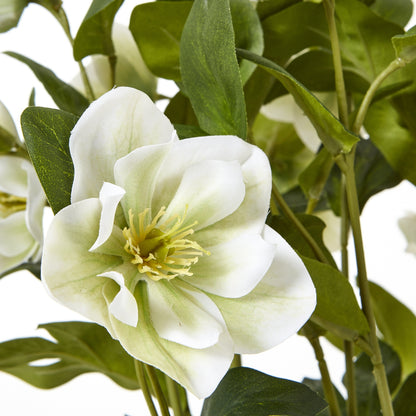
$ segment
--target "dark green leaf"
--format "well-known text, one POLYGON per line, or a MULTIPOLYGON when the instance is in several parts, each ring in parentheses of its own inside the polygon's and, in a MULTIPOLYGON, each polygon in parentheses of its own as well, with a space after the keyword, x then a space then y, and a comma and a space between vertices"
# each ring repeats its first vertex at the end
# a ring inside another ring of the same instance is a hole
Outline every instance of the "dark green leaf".
POLYGON ((170 100, 168 105, 165 110, 166 115, 173 124, 192 125, 198 125, 198 121, 192 108, 192 106, 188 98, 180 91, 170 100))
POLYGON ((238 55, 246 59, 251 60, 270 73, 280 81, 294 98, 297 104, 301 107, 305 114, 310 119, 323 143, 329 152, 333 155, 337 155, 342 152, 349 152, 354 144, 358 141, 358 137, 349 132, 321 102, 304 86, 300 83, 281 67, 274 63, 266 59, 247 51, 238 50, 238 55))
MULTIPOLYGON (((303 191, 300 186, 296 186, 287 192, 283 194, 286 203, 287 203, 293 212, 301 214, 307 210, 308 202, 303 191)), ((330 206, 326 197, 322 197, 318 202, 316 206, 314 211, 316 212, 330 209, 330 206)))
POLYGON ((397 24, 403 27, 408 23, 412 15, 413 8, 413 4, 412 0, 375 0, 371 6, 371 9, 376 13, 385 19, 392 22, 397 24))
POLYGON ((402 35, 397 35, 392 38, 392 42, 398 58, 403 59, 407 64, 416 58, 416 26, 415 26, 402 35))
POLYGON ((416 384, 416 373, 414 373, 408 377, 397 394, 394 400, 394 408, 395 416, 416 416, 416 402, 415 398, 416 384))
MULTIPOLYGON (((399 184, 401 179, 397 172, 392 169, 381 152, 374 145, 371 140, 362 140, 357 144, 355 156, 355 163, 354 167, 360 208, 361 211, 369 199, 374 195, 384 190, 395 186, 399 184)), ((336 165, 332 170, 331 175, 326 187, 327 195, 332 208, 337 215, 341 216, 341 173, 336 165)))
POLYGON ((196 137, 207 136, 206 132, 205 132, 198 127, 196 126, 187 125, 179 124, 174 124, 175 129, 180 139, 191 138, 196 137))
MULTIPOLYGON (((369 134, 372 141, 381 152, 391 166, 404 178, 416 185, 416 171, 414 168, 414 162, 416 159, 416 132, 414 118, 410 125, 406 122, 411 117, 403 117, 404 113, 396 110, 389 101, 385 100, 374 103, 369 110, 364 125, 369 134)), ((410 113, 415 107, 416 99, 413 104, 403 111, 410 113)), ((406 103, 411 105, 411 100, 406 103)))
POLYGON ((104 328, 92 323, 80 322, 59 322, 40 325, 40 328, 46 329, 57 342, 53 342, 39 337, 17 339, 0 343, 0 370, 13 375, 36 387, 48 389, 61 385, 81 374, 91 372, 99 372, 104 374, 124 388, 135 389, 139 387, 136 380, 133 358, 125 352, 118 341, 114 340, 104 328), (42 359, 59 359, 55 363, 43 365, 32 365, 31 363, 42 359))
POLYGON ((21 117, 22 128, 28 151, 39 178, 52 209, 55 214, 64 207, 70 204, 70 197, 73 180, 73 165, 69 150, 69 140, 70 134, 78 118, 75 115, 58 110, 38 107, 28 107, 23 113, 21 117))
POLYGON ((370 282, 370 291, 376 319, 377 325, 383 335, 386 342, 394 348, 400 357, 403 370, 403 375, 405 376, 416 371, 416 317, 414 313, 389 293, 375 283, 370 282))
POLYGON ((182 34, 180 50, 180 60, 182 80, 184 84, 186 93, 190 99, 201 128, 211 134, 225 134, 237 135, 245 140, 247 126, 245 108, 245 104, 239 68, 235 52, 235 42, 230 7, 227 0, 195 0, 182 34))
POLYGON ((293 5, 302 1, 303 0, 268 0, 264 1, 257 2, 257 11, 260 18, 262 20, 287 8, 293 5))
POLYGON ((46 68, 41 65, 22 55, 12 52, 6 52, 4 53, 28 65, 35 75, 44 86, 56 104, 60 109, 80 116, 88 106, 89 104, 87 99, 75 89, 58 78, 50 69, 46 68))
MULTIPOLYGON (((359 357, 355 363, 355 378, 357 395, 358 409, 358 414, 364 416, 380 416, 381 414, 376 384, 373 374, 373 365, 369 357, 363 353, 359 357)), ((386 344, 380 343, 383 360, 390 390, 392 392, 397 388, 400 382, 401 374, 401 369, 400 360, 396 353, 386 344)))
POLYGON ((78 61, 87 56, 94 54, 102 54, 112 57, 115 53, 111 36, 112 26, 115 15, 123 2, 123 0, 94 0, 91 5, 79 29, 75 38, 73 47, 74 57, 78 61))
POLYGON ((211 396, 205 400, 201 416, 259 416, 280 415, 303 416, 315 416, 328 405, 319 396, 303 384, 270 376, 252 369, 240 367, 231 369, 226 375, 211 396))
MULTIPOLYGON (((322 381, 308 378, 306 378, 301 382, 317 393, 320 397, 325 398, 323 386, 322 381)), ((346 415, 346 402, 342 395, 340 393, 336 388, 337 387, 333 386, 334 391, 335 391, 342 415, 346 415)), ((323 412, 318 415, 320 416, 330 416, 330 412, 329 408, 328 408, 323 411, 323 412)))
POLYGON ((192 6, 192 1, 157 1, 159 2, 147 3, 136 6, 132 13, 130 21, 130 29, 137 44, 144 60, 149 69, 156 75, 163 78, 178 80, 180 79, 179 61, 179 46, 183 28, 192 6))

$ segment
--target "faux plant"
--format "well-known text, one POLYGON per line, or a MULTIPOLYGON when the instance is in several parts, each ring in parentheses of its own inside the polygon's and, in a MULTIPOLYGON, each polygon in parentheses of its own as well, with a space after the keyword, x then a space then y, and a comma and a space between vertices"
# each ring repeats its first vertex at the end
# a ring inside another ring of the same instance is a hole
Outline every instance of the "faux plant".
MULTIPOLYGON (((32 70, 56 104, 55 108, 38 106, 33 92, 21 116, 22 140, 5 106, 10 98, 1 96, 0 121, 0 276, 26 269, 43 282, 45 290, 60 303, 84 316, 85 321, 43 323, 55 343, 40 337, 14 339, 0 343, 0 369, 40 388, 54 388, 85 372, 101 372, 125 389, 141 389, 151 416, 190 416, 189 394, 204 400, 200 416, 326 415, 335 416, 416 416, 416 315, 388 291, 368 279, 360 216, 367 201, 374 195, 405 180, 416 186, 416 30, 407 26, 413 11, 412 0, 200 0, 139 2, 132 11, 128 28, 115 23, 123 0, 93 0, 76 34, 72 33, 64 2, 57 0, 16 1, 0 0, 0 31, 17 30, 21 13, 29 14, 33 2, 55 17, 70 42, 80 72, 73 79, 61 80, 48 67, 15 51, 4 52, 32 70), (316 357, 321 379, 300 382, 276 377, 245 366, 245 356, 268 350, 295 334, 307 338, 316 357), (345 355, 345 393, 336 391, 320 341, 325 338, 345 355), (161 78, 176 82, 177 93, 173 96, 156 85, 161 78), (47 209, 54 213, 43 237, 42 218, 47 209), (41 367, 29 365, 42 357, 60 361, 41 367), (347 266, 356 261, 357 277, 347 266)), ((408 240, 409 256, 414 254, 415 218, 410 214, 399 223, 408 240)))

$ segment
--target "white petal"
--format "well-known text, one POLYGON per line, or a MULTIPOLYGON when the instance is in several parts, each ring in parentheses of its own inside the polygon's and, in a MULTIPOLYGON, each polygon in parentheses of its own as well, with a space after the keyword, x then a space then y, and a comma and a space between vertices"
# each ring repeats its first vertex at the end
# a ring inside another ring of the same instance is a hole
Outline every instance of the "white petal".
MULTIPOLYGON (((18 141, 18 133, 15 126, 14 122, 10 114, 4 104, 0 101, 0 127, 4 129, 12 136, 18 141)), ((3 13, 0 13, 0 14, 3 18, 3 13)))
POLYGON ((66 306, 82 314, 86 317, 104 326, 109 322, 109 314, 107 304, 102 294, 103 287, 110 279, 98 275, 109 270, 113 270, 122 262, 121 257, 90 252, 89 249, 97 238, 102 207, 98 198, 81 201, 63 208, 53 219, 50 225, 45 239, 42 263, 42 279, 52 296, 66 306))
POLYGON ((125 193, 124 189, 116 185, 109 183, 105 182, 100 190, 99 199, 101 203, 102 209, 100 218, 99 233, 97 239, 89 250, 92 251, 96 249, 104 243, 110 236, 112 232, 114 224, 114 220, 117 207, 121 199, 125 193))
POLYGON ((33 237, 27 228, 25 217, 25 211, 20 211, 10 215, 4 219, 0 219, 0 254, 7 257, 11 257, 16 256, 23 252, 25 252, 36 243, 33 237))
POLYGON ((30 162, 23 158, 14 156, 2 155, 0 158, 0 191, 21 197, 28 197, 27 170, 30 169, 30 162))
POLYGON ((27 172, 28 192, 26 215, 26 220, 28 228, 34 238, 38 243, 42 244, 43 240, 43 213, 46 202, 46 197, 33 166, 29 164, 24 164, 23 167, 27 172))
POLYGON ((306 269, 298 256, 282 237, 267 227, 265 231, 265 238, 277 245, 277 252, 274 260, 269 270, 264 278, 252 292, 242 298, 230 299, 215 296, 211 296, 223 315, 236 346, 236 352, 243 353, 257 353, 271 348, 297 332, 309 318, 316 306, 316 296, 314 287, 306 269))
POLYGON ((191 271, 194 275, 190 277, 183 276, 181 278, 196 287, 210 293, 227 297, 240 297, 250 292, 264 276, 271 264, 275 253, 275 246, 267 242, 260 235, 243 234, 232 240, 219 245, 204 247, 212 254, 202 256, 196 264, 191 267, 191 271))
POLYGON ((72 132, 70 139, 70 149, 74 164, 74 180, 71 197, 74 202, 90 197, 97 197, 103 181, 114 183, 114 174, 113 170, 115 162, 135 149, 142 146, 167 142, 171 141, 174 131, 173 127, 168 119, 157 108, 147 95, 135 89, 124 87, 120 87, 110 91, 91 104, 81 117, 72 132))
MULTIPOLYGON (((135 294, 139 310, 139 321, 136 328, 124 324, 110 315, 111 323, 110 330, 126 350, 134 357, 159 369, 181 384, 189 391, 197 397, 202 398, 209 396, 214 390, 229 368, 233 357, 233 345, 228 332, 222 332, 217 343, 209 348, 201 349, 194 349, 159 337, 150 320, 146 283, 140 282, 135 294)), ((105 295, 109 304, 117 292, 116 288, 108 286, 105 295)))
POLYGON ((187 207, 186 224, 194 223, 197 220, 197 225, 193 227, 195 231, 213 224, 234 212, 239 207, 243 200, 245 195, 245 186, 240 164, 236 161, 227 162, 219 160, 211 160, 198 163, 193 165, 186 170, 180 184, 174 197, 170 203, 166 211, 165 217, 168 218, 175 214, 182 214, 187 207))
MULTIPOLYGON (((155 145, 138 148, 116 162, 114 169, 115 179, 116 183, 126 190, 126 194, 122 201, 122 205, 127 219, 130 207, 136 215, 142 212, 147 208, 152 208, 151 203, 159 171, 171 147, 172 143, 165 143, 163 144, 155 145)), ((161 207, 156 207, 156 214, 161 207)))
POLYGON ((398 223, 401 230, 406 238, 407 242, 406 252, 412 253, 416 255, 416 214, 410 214, 410 213, 405 216, 399 219, 398 223))
POLYGON ((127 287, 126 287, 123 275, 120 273, 113 271, 111 271, 98 275, 103 277, 107 277, 115 281, 120 287, 119 293, 115 296, 113 300, 109 306, 109 310, 112 315, 119 320, 127 325, 131 326, 136 327, 138 320, 138 309, 136 301, 133 295, 127 287))
POLYGON ((150 313, 153 325, 160 337, 170 341, 190 347, 200 349, 209 347, 217 343, 221 333, 226 330, 225 324, 221 315, 215 304, 203 293, 191 288, 187 288, 180 280, 171 281, 161 280, 162 281, 148 283, 150 313))
POLYGON ((288 123, 293 123, 295 120, 295 110, 297 107, 292 95, 286 94, 275 99, 263 106, 262 105, 261 111, 266 117, 272 120, 288 123))

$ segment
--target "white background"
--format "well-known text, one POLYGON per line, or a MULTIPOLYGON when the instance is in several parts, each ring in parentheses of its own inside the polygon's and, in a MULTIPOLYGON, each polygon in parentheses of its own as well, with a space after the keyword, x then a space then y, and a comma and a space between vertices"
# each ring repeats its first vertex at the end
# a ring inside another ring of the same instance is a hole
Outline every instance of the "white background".
MULTIPOLYGON (((147 415, 147 410, 140 392, 123 390, 110 380, 99 374, 82 375, 61 387, 51 390, 40 390, 4 373, 0 373, 0 415, 85 416, 97 415, 104 416, 127 414, 131 416, 147 415)), ((416 257, 405 252, 406 242, 397 225, 397 220, 408 212, 416 212, 416 191, 413 185, 405 181, 397 187, 383 192, 372 198, 365 208, 362 218, 369 277, 387 289, 416 313, 415 293, 416 283, 416 257)), ((45 336, 46 332, 36 329, 39 324, 67 320, 84 320, 84 318, 60 305, 48 297, 41 283, 27 272, 20 272, 0 279, 0 342, 18 337, 45 336)), ((10 50, 23 54, 52 69, 60 78, 69 82, 79 70, 72 59, 71 48, 59 25, 45 10, 32 3, 24 12, 18 28, 0 35, 0 51, 10 50)), ((287 341, 266 353, 243 357, 243 364, 279 377, 300 381, 305 376, 318 378, 319 374, 312 350, 303 338, 294 336, 287 341)), ((38 105, 54 106, 27 66, 4 55, 0 55, 0 99, 6 105, 18 124, 20 115, 27 105, 31 88, 36 86, 36 101, 38 105)), ((87 10, 90 2, 83 0, 71 0, 64 3, 74 34, 87 10)), ((336 384, 342 388, 340 380, 344 370, 342 355, 325 342, 325 350, 331 373, 336 384)), ((117 17, 118 21, 127 24, 131 10, 139 1, 126 0, 117 17)), ((202 403, 191 397, 192 408, 199 409, 202 403)), ((169 83, 162 83, 161 89, 170 89, 169 83)))

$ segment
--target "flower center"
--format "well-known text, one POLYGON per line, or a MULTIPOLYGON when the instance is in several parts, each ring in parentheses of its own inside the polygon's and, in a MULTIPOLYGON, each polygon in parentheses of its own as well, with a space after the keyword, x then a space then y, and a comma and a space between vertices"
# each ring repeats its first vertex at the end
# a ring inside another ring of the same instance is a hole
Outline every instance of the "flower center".
POLYGON ((0 191, 0 217, 3 218, 7 217, 12 214, 16 212, 21 211, 26 209, 26 198, 16 196, 6 193, 0 191))
POLYGON ((126 242, 123 249, 128 253, 132 255, 131 263, 136 265, 139 272, 145 274, 150 278, 156 281, 162 279, 172 279, 179 275, 191 276, 194 274, 190 270, 191 266, 196 263, 202 254, 211 255, 208 251, 204 250, 200 245, 187 237, 194 233, 193 228, 198 222, 183 226, 186 215, 186 209, 183 216, 175 215, 159 223, 160 218, 167 212, 163 206, 149 224, 145 226, 145 219, 150 211, 149 207, 138 215, 138 232, 136 229, 134 221, 134 215, 131 209, 129 211, 129 227, 125 227, 123 232, 126 242))

